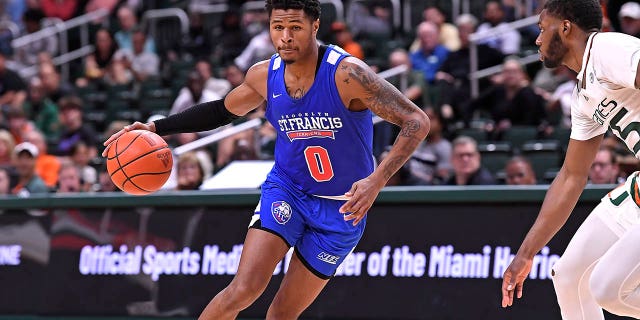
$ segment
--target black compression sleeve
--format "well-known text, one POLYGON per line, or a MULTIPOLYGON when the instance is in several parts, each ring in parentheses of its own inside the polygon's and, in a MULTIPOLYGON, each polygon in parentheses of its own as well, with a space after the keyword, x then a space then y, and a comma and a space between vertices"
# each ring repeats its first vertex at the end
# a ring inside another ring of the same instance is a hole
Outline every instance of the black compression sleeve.
POLYGON ((183 111, 165 118, 154 121, 155 127, 155 132, 159 135, 164 135, 188 132, 197 132, 211 130, 229 123, 238 118, 238 116, 228 111, 224 105, 224 99, 198 104, 183 111))

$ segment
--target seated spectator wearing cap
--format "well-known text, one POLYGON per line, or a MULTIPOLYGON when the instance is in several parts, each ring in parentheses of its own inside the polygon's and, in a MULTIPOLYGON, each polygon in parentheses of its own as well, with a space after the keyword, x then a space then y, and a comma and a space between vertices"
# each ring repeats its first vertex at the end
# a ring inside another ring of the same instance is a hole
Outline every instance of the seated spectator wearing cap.
POLYGON ((35 167, 36 165, 36 159, 39 153, 37 147, 33 144, 29 142, 24 142, 17 145, 14 149, 14 165, 18 174, 18 183, 12 190, 11 194, 27 197, 32 194, 43 193, 47 193, 49 190, 42 179, 36 173, 35 167))
POLYGON ((618 15, 622 32, 633 36, 640 39, 640 4, 636 2, 627 2, 621 7, 618 15))
POLYGON ((38 148, 38 155, 36 158, 36 172, 38 176, 40 176, 48 187, 54 187, 58 180, 58 173, 61 164, 58 158, 47 153, 47 144, 44 135, 35 129, 24 136, 24 140, 33 144, 38 148))
POLYGON ((97 133, 89 126, 83 122, 82 105, 82 101, 80 98, 73 96, 69 96, 61 99, 59 103, 60 111, 60 121, 61 125, 64 129, 60 136, 57 149, 56 154, 60 156, 70 156, 73 146, 79 141, 83 141, 90 149, 90 158, 93 159, 97 154, 96 142, 97 133))
POLYGON ((336 44, 342 48, 347 52, 353 56, 359 59, 364 60, 364 52, 360 44, 353 40, 353 36, 346 24, 340 21, 336 21, 331 24, 331 29, 334 34, 336 44))
POLYGON ((535 174, 530 161, 524 157, 520 156, 515 156, 508 161, 505 166, 506 182, 507 185, 535 185, 537 182, 535 174))

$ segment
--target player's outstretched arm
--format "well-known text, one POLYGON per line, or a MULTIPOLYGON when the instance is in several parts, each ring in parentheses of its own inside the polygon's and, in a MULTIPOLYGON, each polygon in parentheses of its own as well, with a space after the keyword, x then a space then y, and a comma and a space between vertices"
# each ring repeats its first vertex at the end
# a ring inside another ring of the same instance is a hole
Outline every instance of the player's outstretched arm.
POLYGON ((533 258, 550 240, 566 222, 586 184, 589 170, 602 140, 603 134, 589 140, 583 141, 570 139, 565 160, 562 167, 547 192, 537 219, 527 234, 515 257, 503 275, 502 292, 502 307, 513 305, 514 294, 517 298, 522 298, 523 283, 531 269, 533 258))
POLYGON ((197 132, 211 130, 227 124, 241 116, 258 107, 264 100, 266 89, 266 81, 268 66, 268 60, 256 64, 248 70, 244 82, 229 93, 224 99, 198 104, 171 116, 145 124, 138 121, 125 127, 108 138, 104 143, 106 147, 102 154, 106 157, 110 144, 127 131, 136 130, 148 130, 163 135, 187 132, 197 132))
POLYGON ((430 127, 429 119, 425 113, 408 99, 397 89, 370 69, 366 64, 358 59, 350 57, 342 60, 336 73, 336 83, 341 97, 346 106, 352 111, 360 111, 368 108, 380 117, 401 127, 401 131, 388 155, 370 176, 355 183, 346 195, 351 198, 341 207, 341 213, 351 213, 345 216, 345 220, 354 220, 354 225, 360 222, 373 203, 379 192, 393 174, 404 164, 427 134, 430 127))

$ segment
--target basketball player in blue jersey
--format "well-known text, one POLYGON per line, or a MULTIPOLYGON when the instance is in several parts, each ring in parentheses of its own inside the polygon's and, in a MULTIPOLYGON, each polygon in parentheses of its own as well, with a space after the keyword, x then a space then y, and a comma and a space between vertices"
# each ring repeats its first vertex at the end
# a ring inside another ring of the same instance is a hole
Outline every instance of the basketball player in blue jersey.
POLYGON ((277 53, 270 60, 257 63, 247 71, 245 82, 233 90, 222 100, 196 105, 181 113, 146 124, 136 122, 110 137, 105 143, 107 150, 111 142, 125 131, 139 129, 154 131, 160 135, 209 130, 228 123, 254 109, 266 101, 266 117, 278 132, 275 151, 275 164, 262 187, 261 199, 247 234, 237 274, 228 287, 215 296, 201 314, 200 319, 233 319, 258 298, 266 287, 276 266, 291 247, 295 248, 288 270, 276 295, 267 312, 266 319, 296 319, 315 299, 347 255, 353 250, 363 233, 367 212, 385 183, 404 163, 429 131, 429 118, 389 83, 380 78, 364 63, 335 46, 318 46, 316 39, 319 24, 320 6, 318 0, 266 0, 266 6, 270 19, 270 36, 277 53), (387 158, 375 167, 372 152, 372 112, 402 128, 387 158))

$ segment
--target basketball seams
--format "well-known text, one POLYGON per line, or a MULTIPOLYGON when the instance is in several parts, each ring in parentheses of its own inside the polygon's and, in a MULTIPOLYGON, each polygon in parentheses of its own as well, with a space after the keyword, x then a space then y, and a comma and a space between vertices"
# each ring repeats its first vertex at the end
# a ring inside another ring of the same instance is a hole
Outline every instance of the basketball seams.
POLYGON ((123 168, 139 159, 152 153, 158 151, 165 149, 170 149, 166 145, 159 148, 152 150, 133 159, 129 161, 123 165, 120 164, 119 157, 118 160, 119 168, 115 170, 112 174, 114 174, 120 170, 124 170, 125 169, 123 168))
POLYGON ((132 139, 131 140, 127 146, 119 153, 117 148, 119 139, 118 138, 115 142, 115 150, 114 148, 115 153, 114 157, 109 158, 108 156, 107 160, 111 160, 118 157, 121 154, 125 152, 127 148, 131 146, 144 132, 139 132, 137 136, 132 139))

